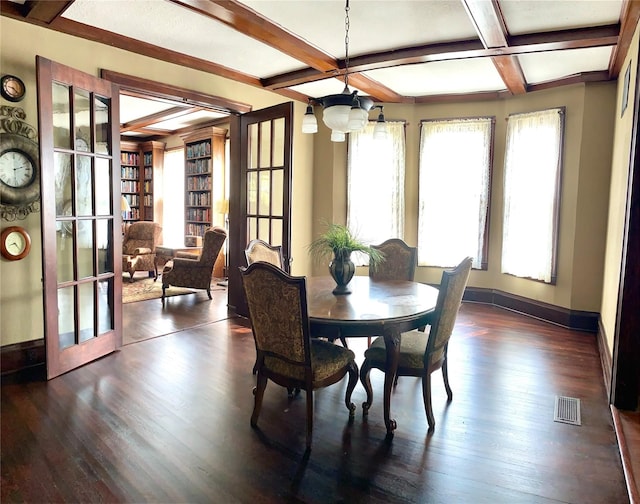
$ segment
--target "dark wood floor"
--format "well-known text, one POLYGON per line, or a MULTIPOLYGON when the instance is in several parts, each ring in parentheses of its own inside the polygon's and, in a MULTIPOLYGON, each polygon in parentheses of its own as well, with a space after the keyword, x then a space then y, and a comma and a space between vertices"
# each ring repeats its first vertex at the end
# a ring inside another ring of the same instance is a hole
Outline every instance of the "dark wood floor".
MULTIPOLYGON (((366 397, 360 384, 353 393, 358 410, 351 425, 343 401, 346 381, 315 393, 314 445, 309 457, 305 457, 305 393, 290 401, 281 388, 269 383, 257 432, 249 427, 255 378, 251 372, 255 356, 253 339, 244 319, 230 317, 219 297, 210 303, 203 292, 169 299, 164 308, 158 300, 125 305, 125 331, 132 342, 113 354, 48 382, 2 385, 1 502, 8 502, 299 503, 576 503, 619 504, 628 500, 611 414, 606 401, 595 336, 566 330, 490 306, 463 304, 450 348, 450 379, 455 397, 448 406, 440 375, 434 377, 435 432, 428 434, 418 379, 401 378, 392 398, 392 414, 399 424, 393 440, 386 443, 381 401, 383 373, 371 372, 375 398, 367 422, 363 422, 360 405, 366 397), (581 398, 582 427, 553 422, 554 395, 581 398), (188 323, 196 328, 182 331, 188 323)), ((348 340, 361 362, 366 339, 348 340)))

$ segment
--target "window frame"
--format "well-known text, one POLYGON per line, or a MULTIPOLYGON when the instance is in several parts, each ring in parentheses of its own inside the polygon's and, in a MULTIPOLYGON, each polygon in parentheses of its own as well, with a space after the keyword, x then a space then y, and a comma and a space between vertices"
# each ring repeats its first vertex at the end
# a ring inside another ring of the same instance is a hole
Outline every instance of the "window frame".
MULTIPOLYGON (((480 267, 474 266, 471 269, 482 271, 488 270, 490 227, 494 164, 495 136, 496 116, 492 115, 480 115, 476 116, 463 116, 447 118, 442 118, 424 119, 420 120, 420 129, 418 137, 418 205, 420 206, 422 200, 419 189, 420 185, 420 178, 422 170, 422 143, 423 125, 426 123, 451 123, 485 119, 490 121, 489 132, 489 149, 488 156, 487 181, 486 215, 484 224, 483 237, 480 260, 479 259, 480 267)), ((420 263, 420 251, 418 246, 418 267, 425 267, 446 268, 450 266, 443 266, 420 263)), ((417 220, 418 232, 420 235, 420 211, 418 207, 418 216, 417 220)))
POLYGON ((502 224, 501 251, 501 258, 500 273, 515 278, 519 278, 547 285, 551 285, 555 286, 557 283, 557 271, 559 236, 561 212, 562 178, 564 167, 564 145, 566 121, 566 106, 557 106, 534 111, 513 113, 508 115, 505 136, 505 144, 503 178, 502 224), (506 186, 505 181, 507 174, 507 140, 509 132, 509 128, 508 119, 515 116, 546 112, 557 110, 560 117, 560 122, 558 144, 559 144, 557 165, 555 179, 555 190, 553 200, 553 211, 551 245, 552 249, 551 254, 551 268, 549 281, 529 276, 524 276, 509 272, 502 272, 502 262, 504 242, 504 228, 505 208, 506 186))

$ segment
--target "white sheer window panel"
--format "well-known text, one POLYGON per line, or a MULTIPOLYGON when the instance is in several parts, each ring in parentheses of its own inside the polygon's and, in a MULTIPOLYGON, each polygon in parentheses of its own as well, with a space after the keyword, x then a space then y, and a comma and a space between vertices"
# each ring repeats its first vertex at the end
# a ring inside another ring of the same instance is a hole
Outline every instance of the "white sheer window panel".
POLYGON ((505 159, 502 261, 502 273, 549 282, 555 281, 555 247, 559 206, 558 201, 563 130, 563 109, 556 108, 543 111, 509 116, 508 120, 505 159))
POLYGON ((490 117, 464 119, 425 121, 421 122, 418 233, 418 266, 450 267, 457 265, 465 256, 472 256, 474 268, 481 269, 486 259, 484 255, 490 192, 491 154, 494 120, 490 117))
POLYGON ((185 193, 184 186, 184 148, 167 150, 164 155, 162 202, 163 214, 163 243, 169 245, 180 246, 184 245, 185 223, 184 219, 185 215, 184 202, 185 193))
MULTIPOLYGON (((405 170, 405 122, 387 121, 387 135, 382 139, 374 139, 373 134, 375 122, 369 122, 363 131, 349 134, 348 169, 347 179, 348 185, 347 226, 355 235, 366 243, 377 244, 391 238, 404 238, 404 192, 405 170)), ((368 256, 361 254, 353 254, 352 259, 356 265, 368 265, 368 256)))

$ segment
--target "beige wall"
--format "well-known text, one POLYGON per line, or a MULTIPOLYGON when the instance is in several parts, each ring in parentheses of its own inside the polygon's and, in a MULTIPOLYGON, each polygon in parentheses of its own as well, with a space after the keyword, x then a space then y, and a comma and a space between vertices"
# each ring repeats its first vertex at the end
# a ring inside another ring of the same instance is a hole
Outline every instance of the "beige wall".
MULTIPOLYGON (((496 118, 488 271, 471 273, 470 285, 496 289, 575 310, 602 311, 603 323, 610 338, 613 334, 617 294, 631 125, 631 109, 620 119, 619 111, 621 78, 617 88, 615 83, 576 85, 500 100, 453 104, 385 105, 386 118, 407 121, 406 229, 404 238, 411 244, 417 243, 418 167, 419 124, 421 119, 490 115, 496 118), (560 232, 558 284, 553 286, 502 275, 500 269, 502 173, 506 118, 509 114, 558 106, 567 107, 560 232)), ((27 84, 27 97, 18 105, 25 109, 29 123, 37 127, 35 56, 40 55, 97 76, 102 68, 112 70, 249 103, 256 109, 287 101, 280 96, 225 79, 0 17, 1 72, 19 75, 27 84)), ((298 134, 306 104, 296 102, 294 116, 292 270, 294 274, 325 273, 325 265, 312 265, 306 247, 319 231, 321 220, 344 222, 346 215, 346 144, 330 143, 328 130, 321 125, 317 135, 298 134)), ((28 229, 33 239, 32 253, 22 261, 10 263, 0 258, 0 341, 3 345, 40 338, 43 334, 42 308, 40 214, 33 214, 19 223, 28 229)), ((416 277, 419 281, 437 283, 440 278, 440 269, 419 267, 416 277)), ((637 59, 637 32, 629 58, 637 59)), ((634 74, 628 103, 633 104, 634 74)))
MULTIPOLYGON (((557 88, 502 100, 418 105, 385 105, 385 117, 389 120, 407 120, 406 136, 405 239, 411 245, 417 244, 418 172, 419 130, 420 121, 426 119, 484 116, 496 117, 489 245, 489 266, 487 271, 472 271, 469 284, 473 286, 495 289, 574 310, 599 311, 601 300, 608 192, 601 189, 608 187, 616 92, 615 83, 598 83, 557 88), (559 106, 566 107, 565 140, 557 284, 554 286, 501 274, 500 270, 502 215, 502 185, 507 115, 515 113, 532 111, 559 106)), ((319 222, 323 220, 345 222, 346 178, 345 170, 346 144, 331 144, 326 127, 320 125, 321 132, 315 142, 314 233, 319 232, 319 222)), ((440 281, 441 269, 418 267, 416 280, 435 284, 440 281)), ((322 272, 325 266, 319 264, 313 271, 322 272)), ((360 269, 358 274, 366 274, 366 269, 360 269)))
POLYGON ((637 27, 618 80, 615 120, 615 128, 611 166, 610 200, 606 241, 606 250, 604 264, 604 280, 602 302, 600 310, 602 325, 611 353, 613 349, 613 341, 615 330, 623 245, 624 222, 626 214, 626 206, 633 121, 635 96, 637 81, 636 71, 639 54, 639 45, 640 29, 637 27), (625 73, 630 64, 630 81, 628 99, 628 105, 623 116, 621 108, 625 73))
MULTIPOLYGON (((156 60, 6 18, 0 16, 0 65, 3 74, 8 73, 17 75, 26 83, 27 91, 25 99, 17 104, 27 112, 27 122, 37 128, 37 102, 35 56, 39 55, 98 77, 101 69, 107 69, 251 104, 254 110, 290 100, 275 94, 209 74, 156 60)), ((12 262, 0 259, 0 344, 4 345, 43 338, 43 317, 41 235, 40 214, 36 213, 19 223, 29 231, 33 241, 31 254, 22 261, 12 262)), ((294 270, 302 272, 307 268, 305 243, 310 240, 310 195, 312 163, 312 139, 295 137, 294 142, 293 220, 292 225, 294 270)), ((295 127, 299 130, 306 103, 295 103, 295 127)), ((0 225, 5 228, 9 223, 2 221, 0 225)), ((2 100, 1 105, 13 105, 2 100)))

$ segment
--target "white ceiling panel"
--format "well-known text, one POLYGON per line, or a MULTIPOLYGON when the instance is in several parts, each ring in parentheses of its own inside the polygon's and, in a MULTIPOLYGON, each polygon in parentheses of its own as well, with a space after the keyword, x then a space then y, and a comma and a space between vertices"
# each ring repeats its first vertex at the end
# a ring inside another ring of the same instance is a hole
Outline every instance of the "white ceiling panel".
MULTIPOLYGON (((350 0, 349 52, 351 56, 373 52, 437 42, 460 40, 475 37, 476 33, 461 2, 457 0, 420 1, 410 0, 350 0)), ((306 0, 240 0, 254 10, 327 52, 335 58, 345 58, 345 2, 341 0, 310 1, 306 0)))
POLYGON ((509 33, 513 35, 598 26, 618 23, 623 0, 501 0, 500 5, 509 33))
POLYGON ((219 64, 255 77, 264 77, 305 67, 301 62, 232 29, 219 22, 163 0, 138 0, 134 1, 106 0, 95 1, 87 0, 77 0, 64 12, 63 16, 78 22, 92 25, 98 28, 219 64))
POLYGON ((410 65, 400 68, 388 68, 365 72, 366 75, 401 94, 407 96, 415 96, 445 94, 453 94, 502 90, 505 86, 497 71, 491 61, 482 59, 469 59, 467 60, 457 60, 410 65))
POLYGON ((534 53, 519 56, 519 60, 527 81, 532 84, 550 81, 581 73, 606 69, 611 55, 611 47, 579 49, 561 51, 534 53))

